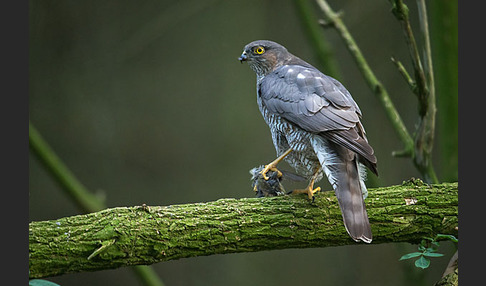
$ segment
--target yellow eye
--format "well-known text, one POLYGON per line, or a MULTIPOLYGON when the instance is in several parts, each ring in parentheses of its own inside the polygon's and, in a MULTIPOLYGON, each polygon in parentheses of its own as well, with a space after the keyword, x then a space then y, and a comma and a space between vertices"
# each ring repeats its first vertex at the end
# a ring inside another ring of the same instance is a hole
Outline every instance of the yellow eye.
POLYGON ((264 53, 265 52, 265 48, 261 46, 259 46, 255 48, 254 51, 255 54, 259 54, 260 55, 264 53))

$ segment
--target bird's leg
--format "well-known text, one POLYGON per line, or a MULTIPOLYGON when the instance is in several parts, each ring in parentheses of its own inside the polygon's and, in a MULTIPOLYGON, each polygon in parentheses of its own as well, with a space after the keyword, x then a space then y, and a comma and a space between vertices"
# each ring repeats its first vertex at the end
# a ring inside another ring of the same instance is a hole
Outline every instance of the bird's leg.
POLYGON ((304 189, 297 189, 290 192, 290 194, 302 194, 304 193, 308 195, 308 197, 313 203, 315 199, 314 194, 322 189, 319 187, 318 187, 314 189, 314 184, 317 177, 320 171, 320 168, 316 170, 310 181, 308 186, 304 189))
POLYGON ((266 176, 266 174, 268 171, 272 171, 277 172, 277 176, 280 177, 282 176, 282 173, 276 168, 277 164, 281 162, 281 161, 294 149, 290 148, 269 164, 265 165, 265 168, 260 172, 265 180, 266 180, 270 179, 266 176))

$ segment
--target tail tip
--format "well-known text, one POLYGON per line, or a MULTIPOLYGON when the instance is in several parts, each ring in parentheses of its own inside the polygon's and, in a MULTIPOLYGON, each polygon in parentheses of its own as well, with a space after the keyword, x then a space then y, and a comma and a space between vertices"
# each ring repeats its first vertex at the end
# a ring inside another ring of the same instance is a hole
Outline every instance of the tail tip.
POLYGON ((354 240, 357 242, 358 242, 362 241, 369 244, 370 243, 373 241, 373 238, 364 236, 363 234, 362 236, 358 237, 359 238, 354 240))
POLYGON ((369 237, 365 235, 361 235, 357 237, 352 237, 356 242, 360 242, 362 241, 368 244, 370 244, 372 242, 372 238, 370 235, 369 237))

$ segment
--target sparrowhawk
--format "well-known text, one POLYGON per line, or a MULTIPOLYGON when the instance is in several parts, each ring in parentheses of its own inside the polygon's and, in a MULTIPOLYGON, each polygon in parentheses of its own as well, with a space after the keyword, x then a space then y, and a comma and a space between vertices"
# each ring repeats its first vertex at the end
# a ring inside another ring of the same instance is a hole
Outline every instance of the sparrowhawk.
POLYGON ((336 194, 342 214, 345 227, 350 236, 356 241, 372 242, 372 235, 363 197, 367 192, 364 181, 366 173, 365 166, 377 175, 377 161, 373 149, 368 143, 363 126, 360 121, 362 114, 358 106, 346 88, 337 80, 324 74, 308 63, 292 54, 280 44, 264 39, 247 44, 239 58, 240 62, 246 61, 257 76, 257 103, 265 121, 269 126, 278 158, 269 164, 261 171, 264 178, 269 179, 265 174, 269 171, 279 172, 276 166, 284 158, 297 172, 311 181, 305 190, 295 190, 294 193, 306 193, 311 200, 320 188, 314 188, 314 183, 326 175, 336 194))

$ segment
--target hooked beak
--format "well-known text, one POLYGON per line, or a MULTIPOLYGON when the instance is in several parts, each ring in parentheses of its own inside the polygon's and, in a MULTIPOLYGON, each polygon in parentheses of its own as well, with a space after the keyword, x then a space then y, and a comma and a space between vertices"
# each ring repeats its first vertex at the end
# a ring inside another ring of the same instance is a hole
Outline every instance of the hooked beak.
POLYGON ((239 58, 237 59, 241 62, 239 63, 243 63, 243 61, 247 61, 248 57, 246 52, 243 52, 239 58))

